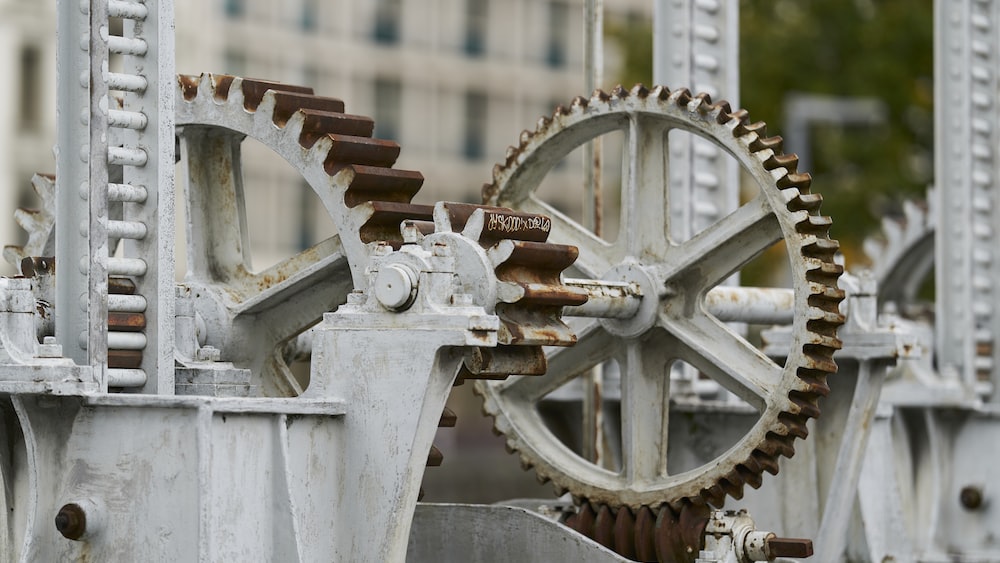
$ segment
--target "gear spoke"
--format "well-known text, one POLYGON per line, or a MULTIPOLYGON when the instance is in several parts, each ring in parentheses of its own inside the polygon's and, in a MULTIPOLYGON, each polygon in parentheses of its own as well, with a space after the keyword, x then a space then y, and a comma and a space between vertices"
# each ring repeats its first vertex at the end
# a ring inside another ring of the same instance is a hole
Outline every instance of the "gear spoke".
POLYGON ((247 296, 234 311, 237 318, 248 317, 254 322, 268 327, 276 341, 283 341, 294 336, 326 312, 334 310, 339 304, 345 301, 353 286, 347 259, 340 245, 339 237, 334 236, 297 255, 290 258, 258 274, 248 276, 233 284, 233 288, 247 296))
POLYGON ((551 219, 552 227, 548 242, 573 245, 581 249, 580 255, 574 263, 573 268, 579 271, 582 276, 593 278, 597 278, 611 268, 619 259, 616 247, 601 239, 550 205, 540 200, 533 194, 519 204, 519 209, 524 212, 544 215, 551 219))
POLYGON ((577 344, 571 347, 554 347, 548 357, 547 375, 539 377, 535 376, 514 377, 498 383, 500 392, 510 400, 529 404, 533 404, 573 379, 581 375, 591 368, 610 358, 614 351, 615 339, 602 328, 597 321, 590 320, 586 325, 577 329, 577 344))
POLYGON ((657 267, 660 278, 669 281, 681 278, 696 270, 697 286, 705 290, 717 285, 769 247, 781 239, 783 235, 781 227, 772 210, 770 203, 762 194, 687 241, 670 249, 667 260, 657 267))
POLYGON ((771 360, 724 324, 706 314, 700 313, 687 317, 680 317, 664 313, 660 315, 660 324, 674 336, 685 351, 680 354, 684 360, 706 374, 759 411, 763 411, 771 403, 774 392, 781 387, 783 368, 771 360))
POLYGON ((652 481, 666 473, 667 431, 669 408, 670 356, 661 331, 654 331, 645 339, 630 340, 625 343, 619 361, 621 369, 622 455, 624 477, 634 486, 652 481))
POLYGON ((249 236, 246 222, 240 147, 244 135, 214 128, 188 127, 182 131, 182 156, 187 168, 187 213, 188 221, 187 244, 189 275, 195 279, 224 283, 249 270, 249 236))
POLYGON ((630 256, 644 260, 659 261, 664 258, 669 245, 668 238, 669 228, 667 204, 667 126, 660 121, 640 114, 634 114, 630 116, 623 158, 624 168, 623 173, 622 230, 626 252, 630 256))

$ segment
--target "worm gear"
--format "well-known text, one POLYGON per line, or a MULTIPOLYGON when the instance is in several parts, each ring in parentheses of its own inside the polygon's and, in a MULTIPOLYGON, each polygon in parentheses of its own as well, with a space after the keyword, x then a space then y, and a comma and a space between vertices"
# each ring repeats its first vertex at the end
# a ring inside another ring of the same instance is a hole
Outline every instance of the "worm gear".
MULTIPOLYGON (((794 455, 793 440, 807 437, 806 421, 819 415, 818 399, 827 394, 826 376, 837 369, 831 355, 841 346, 835 332, 844 320, 837 307, 845 295, 835 286, 843 268, 833 262, 839 245, 828 237, 830 219, 819 214, 822 197, 809 191, 811 178, 796 171, 797 157, 781 153, 781 137, 766 137, 764 123, 751 123, 745 110, 732 111, 727 102, 712 103, 708 95, 639 86, 575 99, 569 107, 559 107, 551 118, 542 118, 534 132, 524 132, 483 192, 485 202, 552 217, 552 241, 581 248, 575 267, 584 277, 631 283, 641 288, 644 296, 639 312, 631 319, 600 319, 577 325, 578 344, 549 352, 549 374, 543 378, 512 378, 503 382, 477 382, 476 391, 484 397, 484 408, 525 466, 534 467, 540 478, 588 503, 596 519, 603 521, 594 534, 609 535, 623 506, 631 515, 662 520, 702 511, 706 505, 721 506, 726 496, 741 498, 744 485, 759 486, 764 472, 777 473, 779 457, 794 455), (738 161, 760 191, 749 203, 685 242, 670 241, 666 195, 668 131, 681 130, 709 139, 738 161), (669 418, 669 366, 677 360, 687 362, 757 409, 761 418, 743 438, 712 462, 676 475, 667 473, 666 422, 669 418), (706 292, 780 240, 786 246, 794 293, 794 343, 783 366, 775 363, 705 310, 703 302, 706 292), (560 159, 585 142, 610 131, 623 131, 626 139, 622 183, 622 230, 615 243, 607 243, 533 196, 544 177, 560 159), (547 429, 534 406, 544 396, 612 356, 622 369, 622 471, 610 471, 575 454, 547 429)), ((632 544, 615 548, 624 553, 635 548, 632 544)))

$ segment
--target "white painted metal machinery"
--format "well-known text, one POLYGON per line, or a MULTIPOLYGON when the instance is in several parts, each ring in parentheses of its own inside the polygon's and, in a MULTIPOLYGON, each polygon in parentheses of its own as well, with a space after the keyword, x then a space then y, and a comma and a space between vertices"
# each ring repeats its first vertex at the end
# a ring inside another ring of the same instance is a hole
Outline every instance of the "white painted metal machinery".
POLYGON ((29 242, 4 251, 22 275, 0 279, 0 557, 5 561, 596 561, 745 562, 814 556, 821 561, 1000 561, 996 444, 1000 443, 993 248, 997 112, 995 23, 1000 7, 990 0, 938 0, 938 183, 931 207, 906 206, 906 224, 886 222, 886 241, 869 243, 876 270, 845 276, 809 176, 747 112, 712 99, 735 89, 737 2, 663 0, 657 3, 657 80, 693 84, 697 91, 639 86, 576 98, 523 133, 483 190, 484 205, 412 202, 423 182, 420 172, 396 169, 397 143, 372 138, 374 122, 307 88, 223 75, 176 76, 173 63, 172 1, 92 0, 59 3, 57 171, 32 181, 46 208, 16 213, 29 242), (472 379, 489 415, 523 464, 554 484, 561 498, 486 506, 417 504, 424 466, 441 460, 431 441, 439 424, 454 424, 444 405, 454 383, 472 379), (298 169, 335 224, 338 234, 259 273, 250 269, 240 146, 249 136, 298 169), (573 150, 610 134, 624 138, 620 179, 618 232, 601 236, 595 221, 575 222, 535 194, 549 170, 573 150), (738 272, 765 252, 785 255, 790 288, 743 288, 738 272), (186 273, 174 282, 174 169, 185 171, 186 273), (919 283, 937 263, 936 320, 928 322, 917 298, 919 283), (554 424, 574 401, 585 405, 577 443, 554 424), (290 356, 312 354, 308 379, 291 372, 290 356), (123 19, 123 36, 110 35, 109 17, 123 19), (748 178, 752 193, 738 193, 739 176, 748 178))

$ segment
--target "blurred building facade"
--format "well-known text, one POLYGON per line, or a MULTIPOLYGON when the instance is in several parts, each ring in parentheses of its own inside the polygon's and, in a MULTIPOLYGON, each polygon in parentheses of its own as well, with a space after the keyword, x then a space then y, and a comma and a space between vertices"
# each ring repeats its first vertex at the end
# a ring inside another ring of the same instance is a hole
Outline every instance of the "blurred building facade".
MULTIPOLYGON (((318 94, 344 99, 348 113, 372 116, 376 123, 375 136, 397 140, 403 149, 396 167, 422 171, 427 181, 417 200, 424 203, 444 199, 478 202, 481 185, 491 180, 491 170, 523 129, 533 129, 538 118, 583 92, 583 0, 281 0, 176 0, 176 68, 179 73, 215 72, 270 79, 313 87, 318 94)), ((5 242, 17 242, 23 237, 11 218, 14 207, 38 205, 30 189, 30 176, 36 171, 53 172, 52 146, 55 138, 55 0, 0 0, 0 70, 12 79, 0 87, 0 224, 5 242)), ((296 172, 259 147, 247 146, 244 161, 251 243, 257 268, 327 237, 334 228, 296 172)), ((546 199, 565 209, 579 208, 583 183, 579 164, 558 167, 546 184, 546 199)), ((606 4, 606 19, 652 17, 650 0, 620 0, 606 4)), ((608 49, 604 76, 616 77, 617 57, 608 49)))

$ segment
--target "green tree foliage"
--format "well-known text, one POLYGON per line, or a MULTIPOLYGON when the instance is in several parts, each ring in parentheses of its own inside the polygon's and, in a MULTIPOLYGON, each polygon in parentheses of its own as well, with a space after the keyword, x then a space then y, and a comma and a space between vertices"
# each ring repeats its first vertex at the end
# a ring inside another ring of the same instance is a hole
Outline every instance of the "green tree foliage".
MULTIPOLYGON (((932 177, 933 119, 933 24, 931 0, 740 0, 740 45, 741 105, 750 111, 752 119, 767 121, 770 135, 782 133, 787 96, 798 93, 849 98, 873 98, 882 101, 887 111, 883 124, 875 126, 814 125, 810 130, 811 170, 814 188, 825 196, 824 212, 834 218, 833 236, 841 241, 850 264, 860 261, 860 241, 877 230, 880 216, 897 212, 902 198, 922 198, 932 177)), ((652 83, 652 22, 632 20, 609 23, 608 38, 619 46, 624 57, 623 84, 652 83)), ((807 147, 785 146, 787 152, 803 151, 807 147)))

